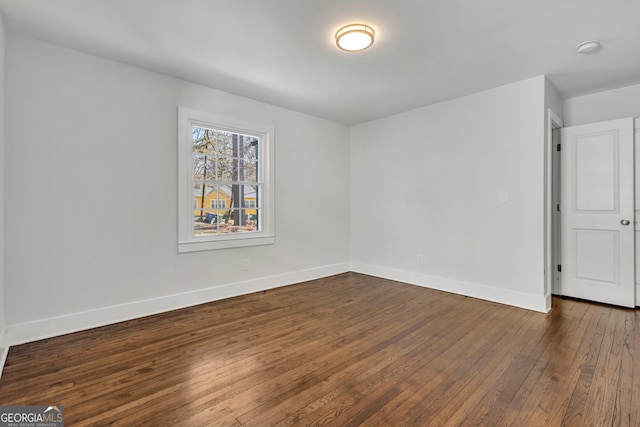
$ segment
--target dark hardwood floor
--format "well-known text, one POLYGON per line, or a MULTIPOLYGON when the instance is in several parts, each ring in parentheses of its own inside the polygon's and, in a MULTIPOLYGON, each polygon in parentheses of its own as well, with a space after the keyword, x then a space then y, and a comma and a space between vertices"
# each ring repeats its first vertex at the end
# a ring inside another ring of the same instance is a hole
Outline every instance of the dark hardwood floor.
POLYGON ((552 312, 543 314, 353 273, 347 274, 220 301, 19 346, 11 348, 0 384, 0 405, 63 405, 66 425, 172 426, 243 425, 422 426, 458 425, 501 426, 640 426, 640 312, 566 299, 554 299, 552 312))

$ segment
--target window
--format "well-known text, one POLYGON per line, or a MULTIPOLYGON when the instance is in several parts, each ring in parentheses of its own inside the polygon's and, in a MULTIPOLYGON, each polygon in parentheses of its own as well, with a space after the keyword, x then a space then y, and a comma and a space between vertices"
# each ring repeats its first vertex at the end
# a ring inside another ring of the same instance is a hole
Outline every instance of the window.
POLYGON ((179 127, 179 212, 178 251, 182 252, 270 244, 274 243, 273 162, 274 142, 274 129, 270 127, 180 107, 178 111, 179 127))
POLYGON ((210 200, 210 208, 218 210, 219 209, 226 209, 226 200, 215 199, 211 199, 213 200, 210 200))

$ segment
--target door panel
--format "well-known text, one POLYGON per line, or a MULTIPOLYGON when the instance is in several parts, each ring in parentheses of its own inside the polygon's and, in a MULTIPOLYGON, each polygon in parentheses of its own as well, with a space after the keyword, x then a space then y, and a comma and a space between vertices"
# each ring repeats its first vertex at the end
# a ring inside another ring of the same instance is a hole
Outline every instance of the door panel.
POLYGON ((561 188, 562 294, 569 296, 630 307, 635 304, 634 183, 634 153, 633 118, 565 128, 562 132, 561 173, 561 188))
POLYGON ((618 283, 619 236, 618 231, 612 230, 593 230, 575 229, 574 234, 576 240, 575 244, 576 252, 575 257, 576 261, 576 278, 584 280, 614 284, 618 283))
POLYGON ((594 135, 582 136, 578 139, 579 143, 575 145, 575 158, 574 162, 576 168, 575 177, 572 184, 575 192, 575 212, 615 212, 619 211, 617 196, 619 192, 618 184, 619 166, 616 160, 618 156, 618 139, 616 133, 606 132, 594 135))

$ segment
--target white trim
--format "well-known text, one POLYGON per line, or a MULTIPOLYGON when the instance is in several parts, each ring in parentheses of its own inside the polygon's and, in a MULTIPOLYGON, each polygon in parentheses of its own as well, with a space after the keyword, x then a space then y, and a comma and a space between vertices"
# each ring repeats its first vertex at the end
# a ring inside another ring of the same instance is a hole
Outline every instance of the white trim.
POLYGON ((545 197, 544 224, 545 225, 544 246, 545 298, 548 302, 547 311, 551 308, 551 294, 554 292, 555 282, 553 251, 553 217, 554 213, 553 194, 553 155, 555 147, 553 145, 553 130, 561 128, 564 126, 561 118, 550 108, 547 111, 547 141, 545 149, 546 153, 545 158, 545 187, 544 185, 545 197))
POLYGON ((343 273, 349 271, 349 263, 342 263, 239 282, 231 283, 209 288, 114 306, 88 311, 7 326, 7 337, 9 345, 16 345, 102 326, 209 302, 321 278, 343 273))
POLYGON ((185 243, 180 243, 178 249, 178 253, 196 252, 194 251, 234 248, 275 244, 275 236, 268 236, 263 234, 257 237, 253 234, 233 233, 235 234, 230 234, 222 235, 220 240, 214 241, 193 242, 185 243))
MULTIPOLYGON (((640 150, 640 118, 634 118, 634 146, 636 150, 640 150)), ((638 283, 640 276, 635 278, 636 283, 635 292, 635 305, 640 307, 640 283, 638 283)), ((636 209, 635 214, 635 221, 634 221, 636 229, 637 230, 639 226, 638 225, 640 218, 638 206, 640 206, 640 200, 635 200, 636 209)), ((640 242, 636 241, 636 249, 640 246, 640 242)), ((638 165, 634 165, 636 166, 636 177, 639 172, 638 170, 638 165)), ((639 269, 636 265, 636 271, 639 269)), ((636 260, 638 257, 636 254, 636 260)))
POLYGON ((545 313, 549 311, 551 296, 543 297, 479 284, 432 276, 390 268, 355 262, 356 263, 341 263, 239 282, 230 283, 214 287, 119 305, 106 307, 94 310, 74 313, 68 315, 22 323, 8 326, 6 332, 0 340, 3 345, 1 355, 0 374, 10 346, 26 343, 160 313, 223 299, 322 278, 351 271, 443 291, 545 313))
POLYGON ((355 262, 351 262, 351 271, 429 288, 476 298, 531 310, 545 313, 549 311, 551 297, 523 293, 501 288, 497 288, 479 284, 438 277, 386 267, 377 266, 355 262))

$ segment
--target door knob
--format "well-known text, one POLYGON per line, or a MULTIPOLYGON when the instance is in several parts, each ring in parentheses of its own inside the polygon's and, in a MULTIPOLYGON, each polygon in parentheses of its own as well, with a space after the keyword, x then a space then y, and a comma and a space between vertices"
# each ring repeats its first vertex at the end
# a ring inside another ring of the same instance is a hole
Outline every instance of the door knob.
POLYGON ((623 219, 619 222, 623 225, 626 226, 630 224, 630 221, 626 219, 623 219))

